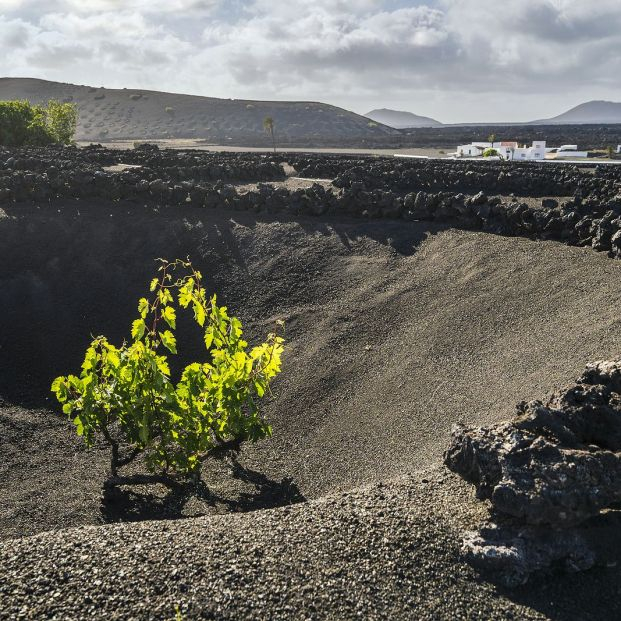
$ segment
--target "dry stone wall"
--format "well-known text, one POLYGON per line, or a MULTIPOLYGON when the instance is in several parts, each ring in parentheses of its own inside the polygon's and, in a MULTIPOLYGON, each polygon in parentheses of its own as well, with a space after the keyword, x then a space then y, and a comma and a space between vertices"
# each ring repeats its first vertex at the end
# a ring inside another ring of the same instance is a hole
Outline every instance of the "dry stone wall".
POLYGON ((138 149, 123 151, 93 147, 87 148, 0 150, 0 204, 34 201, 45 203, 57 199, 103 199, 169 207, 192 205, 198 208, 225 208, 284 214, 288 216, 336 216, 434 221, 457 227, 542 240, 552 239, 573 245, 588 246, 616 257, 621 256, 621 167, 609 166, 581 167, 540 163, 520 164, 428 160, 424 161, 403 161, 389 158, 239 154, 219 154, 197 151, 160 150, 146 145, 138 149), (317 183, 301 190, 266 183, 285 180, 283 161, 293 165, 300 176, 335 179, 332 186, 317 183), (256 183, 253 189, 239 189, 234 183, 256 183), (108 170, 118 164, 124 165, 125 170, 108 170))

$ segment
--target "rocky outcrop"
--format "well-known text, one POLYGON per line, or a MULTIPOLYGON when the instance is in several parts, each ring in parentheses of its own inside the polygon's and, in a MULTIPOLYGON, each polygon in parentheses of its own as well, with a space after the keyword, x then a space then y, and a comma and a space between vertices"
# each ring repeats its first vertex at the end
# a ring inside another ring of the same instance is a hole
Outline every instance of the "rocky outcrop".
POLYGON ((534 575, 545 575, 553 572, 574 573, 600 567, 614 567, 618 564, 621 547, 621 520, 615 512, 591 519, 578 527, 559 529, 528 526, 506 522, 490 522, 478 530, 464 533, 461 551, 471 564, 507 587, 516 587, 524 584, 534 575))
POLYGON ((591 363, 575 384, 554 395, 545 402, 535 401, 519 403, 514 420, 485 428, 454 427, 451 443, 445 454, 445 465, 476 486, 478 497, 492 503, 492 521, 478 532, 465 534, 464 549, 468 557, 477 565, 500 572, 505 584, 523 583, 532 572, 559 566, 572 571, 587 569, 599 563, 611 563, 611 556, 620 552, 618 531, 621 524, 613 510, 621 504, 621 361, 591 363), (601 546, 602 513, 610 526, 609 541, 616 538, 617 546, 601 546))

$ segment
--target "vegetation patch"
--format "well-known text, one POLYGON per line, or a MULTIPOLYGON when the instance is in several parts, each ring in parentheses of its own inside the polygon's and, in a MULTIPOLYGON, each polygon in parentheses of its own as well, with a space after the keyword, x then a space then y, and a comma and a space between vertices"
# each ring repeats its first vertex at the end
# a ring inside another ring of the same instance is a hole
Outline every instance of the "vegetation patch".
POLYGON ((13 147, 26 145, 39 146, 54 144, 69 144, 73 141, 77 125, 78 114, 76 105, 69 102, 63 103, 51 99, 46 106, 35 105, 25 100, 0 102, 0 144, 13 147))
POLYGON ((271 435, 271 427, 259 412, 258 403, 268 390, 272 379, 280 372, 283 338, 271 332, 264 343, 249 349, 239 319, 229 316, 226 307, 217 305, 216 295, 208 297, 202 283, 202 276, 188 261, 161 261, 159 272, 150 285, 151 299, 141 298, 138 304, 139 317, 132 323, 130 343, 115 347, 103 336, 96 337, 87 349, 80 375, 60 376, 53 381, 52 390, 88 446, 92 446, 97 436, 102 436, 111 448, 111 475, 117 477, 119 468, 144 453, 150 472, 196 474, 204 458, 229 450, 238 450, 243 441, 256 441, 271 435), (173 383, 166 353, 177 354, 176 326, 178 309, 192 309, 195 322, 200 327, 210 362, 194 362, 185 367, 177 383, 173 383))

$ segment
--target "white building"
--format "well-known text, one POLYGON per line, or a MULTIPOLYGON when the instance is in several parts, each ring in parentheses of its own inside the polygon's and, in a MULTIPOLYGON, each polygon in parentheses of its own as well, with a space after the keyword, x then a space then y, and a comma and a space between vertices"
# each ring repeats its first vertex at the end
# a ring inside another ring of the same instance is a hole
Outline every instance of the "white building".
POLYGON ((578 151, 578 145, 562 145, 561 147, 554 149, 548 149, 548 151, 554 159, 569 158, 575 159, 584 158, 588 157, 588 151, 578 151))
POLYGON ((534 141, 531 147, 520 147, 516 141, 502 141, 500 142, 474 142, 468 145, 462 145, 458 146, 455 154, 458 157, 475 157, 482 156, 487 149, 493 149, 497 152, 499 157, 505 160, 541 160, 545 159, 546 147, 545 141, 534 141))
POLYGON ((491 148, 492 143, 486 142, 474 142, 468 145, 462 145, 457 147, 456 155, 460 157, 474 157, 481 156, 486 149, 491 148))
POLYGON ((530 147, 520 146, 516 141, 503 141, 499 142, 474 142, 468 145, 459 145, 453 157, 480 157, 487 149, 493 149, 497 152, 498 156, 492 156, 492 159, 502 159, 508 161, 532 161, 545 160, 548 152, 550 159, 565 158, 584 158, 588 157, 588 151, 577 151, 577 145, 564 145, 558 148, 546 148, 546 141, 534 141, 530 147))

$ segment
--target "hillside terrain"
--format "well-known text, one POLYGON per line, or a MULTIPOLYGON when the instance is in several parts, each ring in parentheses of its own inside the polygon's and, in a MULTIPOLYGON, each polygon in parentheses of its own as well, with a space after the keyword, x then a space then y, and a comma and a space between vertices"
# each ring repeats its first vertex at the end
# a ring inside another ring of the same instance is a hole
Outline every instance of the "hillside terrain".
POLYGON ((396 138, 390 137, 382 140, 379 144, 390 144, 394 147, 442 148, 453 151, 458 145, 467 144, 473 141, 486 141, 490 134, 495 134, 498 140, 514 140, 524 144, 530 144, 535 140, 545 140, 548 146, 560 146, 564 144, 577 144, 579 148, 587 150, 604 149, 609 146, 615 147, 621 143, 621 124, 587 124, 583 123, 569 124, 535 124, 518 125, 503 124, 481 125, 446 125, 435 127, 421 127, 409 130, 403 130, 403 136, 396 138))
POLYGON ((443 125, 438 121, 429 117, 422 116, 406 111, 399 111, 388 109, 377 109, 369 112, 364 115, 366 117, 383 124, 400 129, 424 127, 435 127, 443 125))
POLYGON ((271 140, 262 125, 267 116, 274 118, 276 136, 278 143, 329 141, 337 145, 340 139, 363 141, 398 135, 398 130, 377 124, 370 124, 369 119, 343 109, 317 102, 274 102, 223 99, 132 89, 106 89, 26 78, 0 78, 0 100, 26 99, 39 104, 51 99, 75 103, 80 113, 76 140, 93 141, 124 139, 191 138, 226 144, 230 141, 271 146, 271 140))
POLYGON ((621 102, 601 101, 590 101, 579 105, 557 116, 547 119, 534 121, 533 124, 616 124, 621 123, 621 102))
POLYGON ((305 147, 380 148, 431 148, 450 149, 473 140, 486 140, 489 133, 495 133, 499 138, 527 143, 543 139, 551 145, 578 144, 581 149, 603 149, 621 144, 621 125, 613 104, 604 106, 600 115, 605 120, 591 121, 594 111, 589 108, 572 122, 572 117, 563 115, 549 121, 537 121, 530 124, 460 125, 445 125, 426 117, 388 110, 377 110, 363 116, 330 105, 313 102, 272 102, 220 99, 133 89, 108 89, 74 85, 27 78, 0 78, 0 99, 28 99, 39 104, 51 99, 75 102, 80 112, 76 140, 83 142, 104 142, 118 140, 152 140, 165 139, 194 140, 196 145, 209 144, 272 147, 271 138, 263 127, 264 117, 271 116, 275 122, 275 138, 278 146, 305 147))

